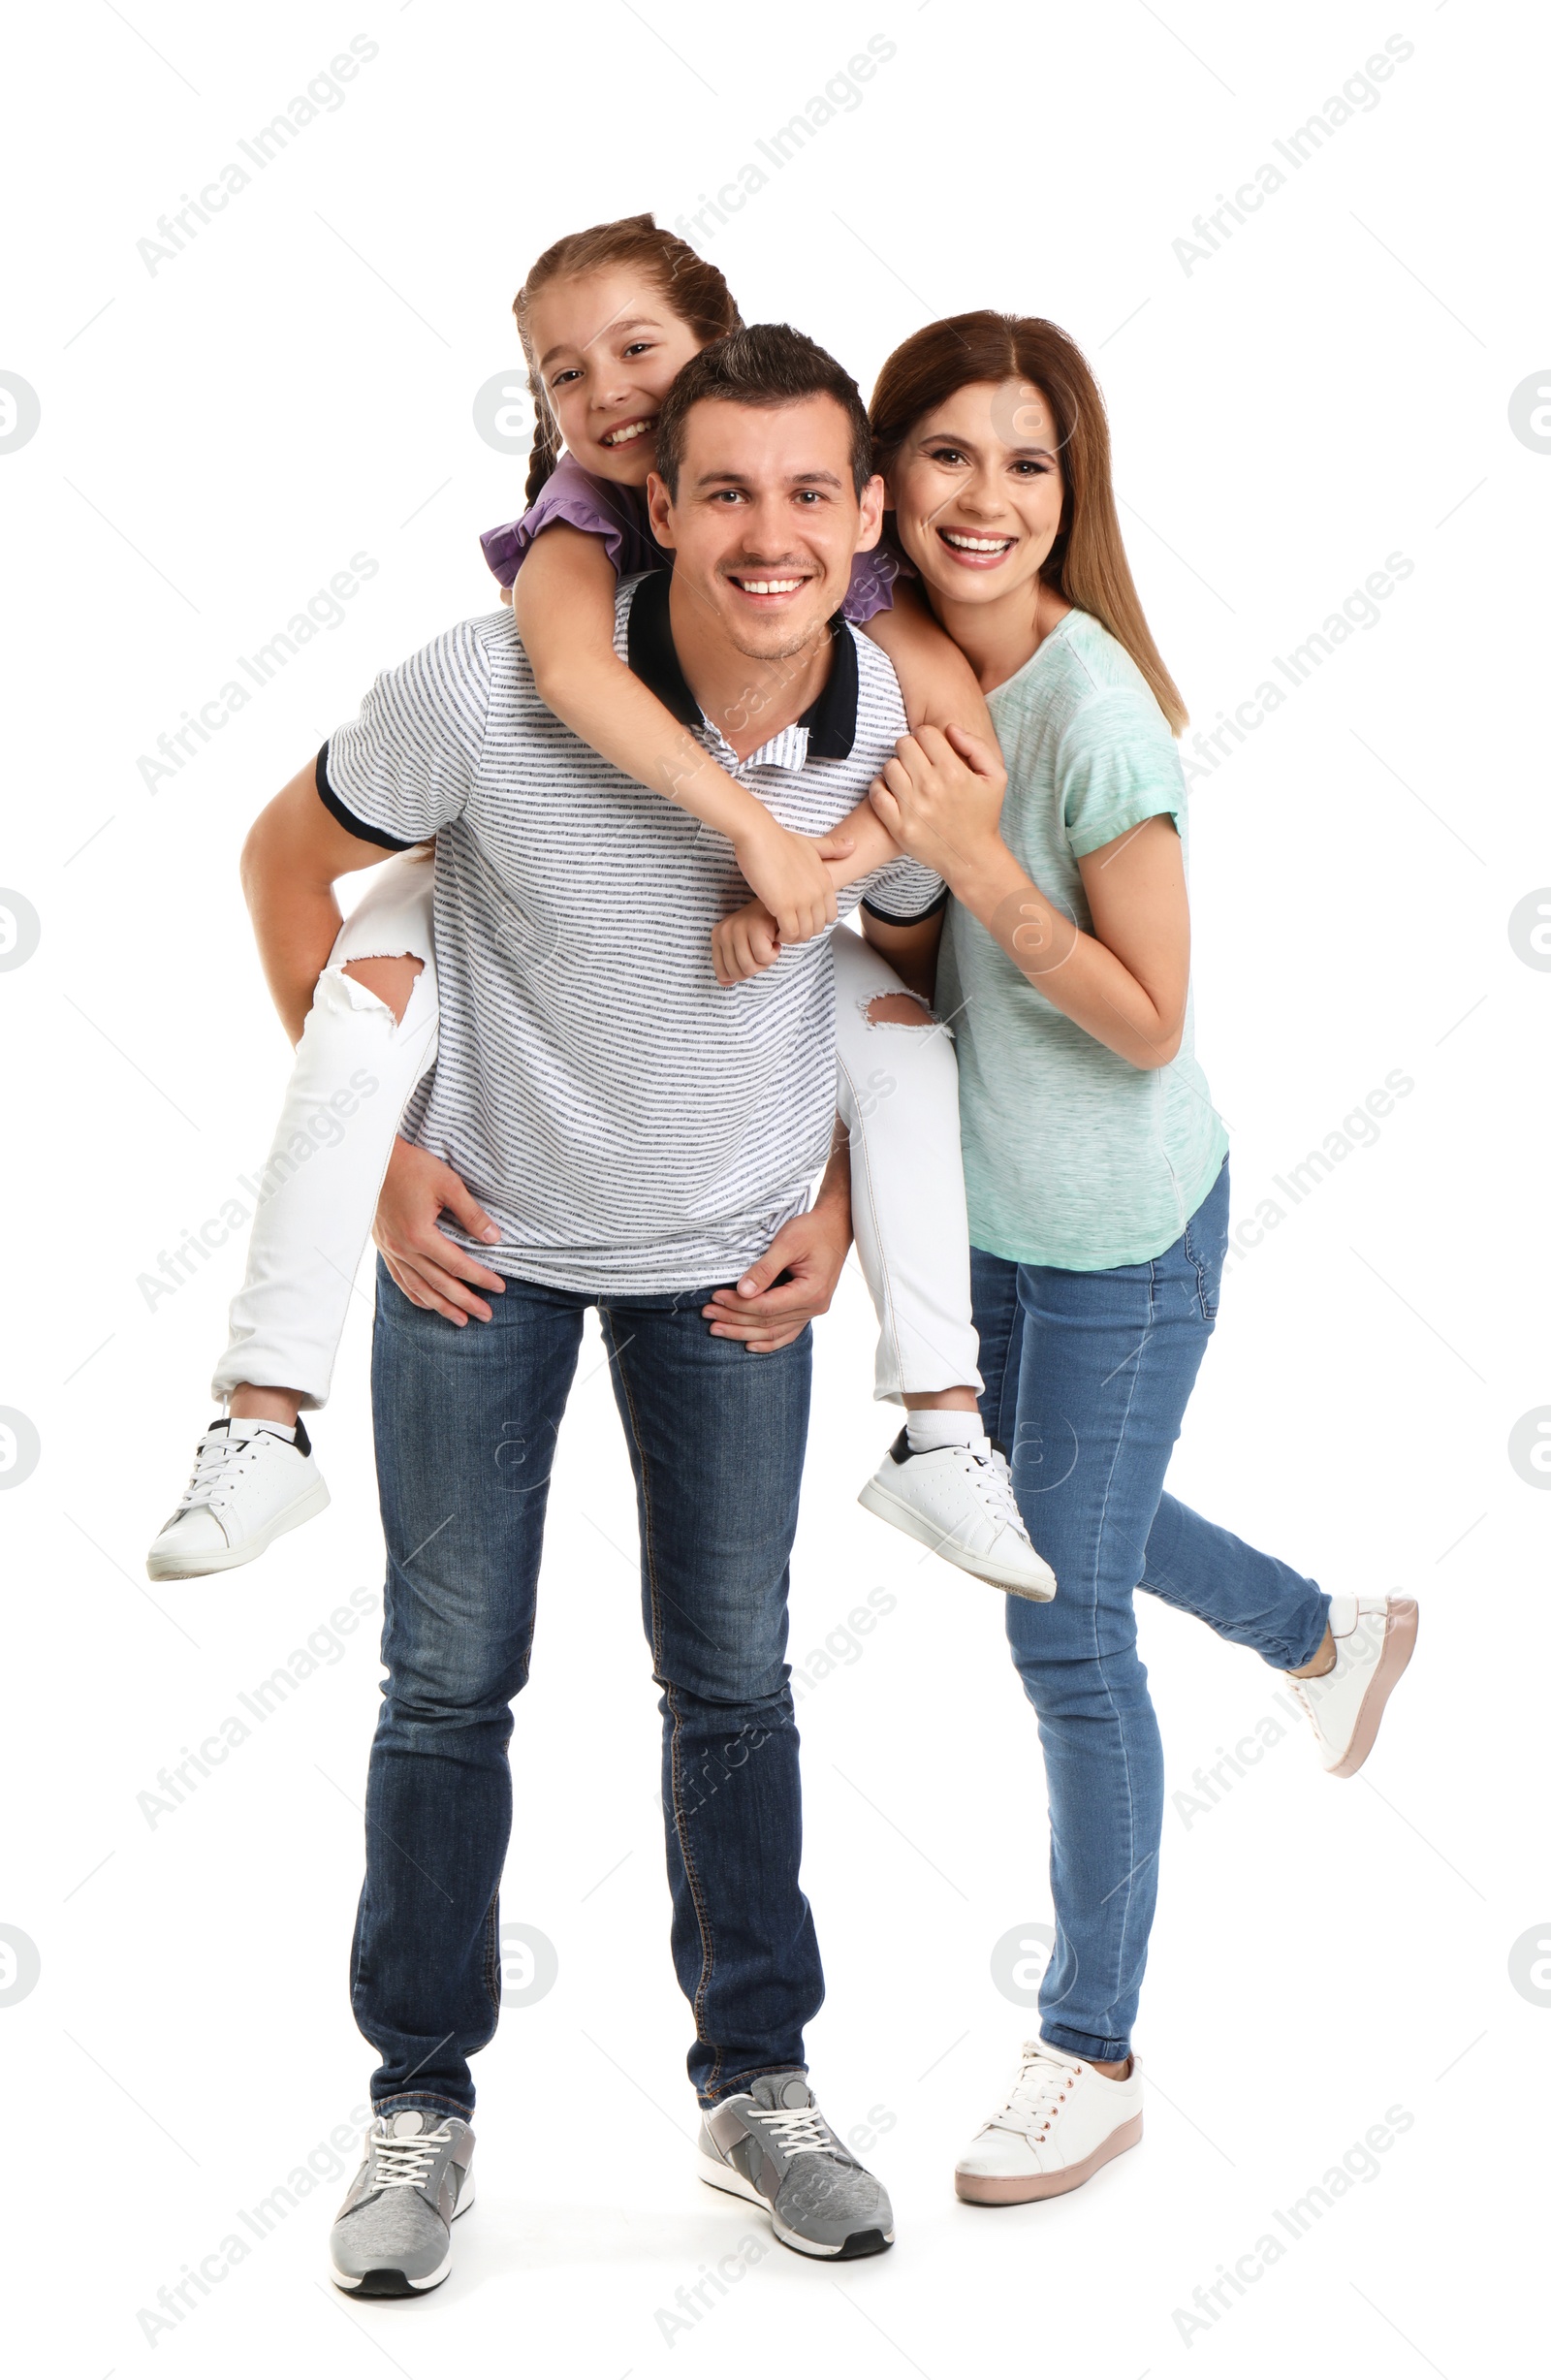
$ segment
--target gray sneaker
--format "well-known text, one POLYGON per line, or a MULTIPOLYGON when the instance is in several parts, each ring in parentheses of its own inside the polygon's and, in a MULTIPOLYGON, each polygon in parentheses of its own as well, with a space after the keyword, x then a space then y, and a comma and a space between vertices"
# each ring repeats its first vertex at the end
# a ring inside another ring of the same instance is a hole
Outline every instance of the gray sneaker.
POLYGON ((431 2290, 447 2277, 452 2262, 450 2224, 473 2203, 472 2156, 475 2137, 464 2120, 419 2109, 401 2109, 375 2120, 364 2138, 364 2160, 336 2217, 330 2243, 332 2277, 341 2288, 365 2297, 406 2296, 431 2290))
POLYGON ((703 2113, 698 2148, 698 2171, 704 2182, 768 2208, 777 2240, 804 2255, 845 2260, 880 2253, 894 2242, 893 2213, 887 2192, 845 2148, 822 2116, 802 2069, 759 2077, 750 2092, 737 2094, 703 2113))

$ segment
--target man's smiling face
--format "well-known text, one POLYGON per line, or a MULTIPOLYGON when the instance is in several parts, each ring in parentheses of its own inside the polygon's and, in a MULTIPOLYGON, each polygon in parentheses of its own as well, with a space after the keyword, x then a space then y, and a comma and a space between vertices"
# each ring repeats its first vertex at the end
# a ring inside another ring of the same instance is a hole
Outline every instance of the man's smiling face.
POLYGON ((740 654, 769 662, 796 654, 811 645, 845 599, 854 554, 876 544, 882 518, 882 481, 870 479, 858 498, 852 468, 850 422, 838 400, 823 393, 774 407, 712 398, 692 405, 684 424, 683 455, 675 496, 655 472, 648 483, 652 524, 660 543, 673 551, 676 596, 708 608, 722 635, 740 654))

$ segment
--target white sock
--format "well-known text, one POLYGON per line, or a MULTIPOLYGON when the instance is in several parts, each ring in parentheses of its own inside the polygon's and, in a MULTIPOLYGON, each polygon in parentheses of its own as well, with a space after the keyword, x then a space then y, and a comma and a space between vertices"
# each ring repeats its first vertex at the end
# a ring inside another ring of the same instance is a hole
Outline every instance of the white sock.
POLYGON ((947 1446, 973 1446, 985 1434, 979 1413, 947 1409, 921 1409, 908 1413, 906 1423, 907 1443, 912 1453, 920 1454, 947 1446))
POLYGON ((229 1438, 247 1437, 261 1430, 271 1432, 294 1444, 296 1437, 296 1427, 266 1417, 249 1416, 238 1418, 228 1415, 229 1438))

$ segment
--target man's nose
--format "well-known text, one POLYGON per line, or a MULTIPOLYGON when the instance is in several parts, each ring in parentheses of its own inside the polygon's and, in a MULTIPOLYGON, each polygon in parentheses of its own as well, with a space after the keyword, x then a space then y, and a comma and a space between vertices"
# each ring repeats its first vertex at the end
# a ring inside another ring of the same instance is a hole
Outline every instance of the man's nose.
POLYGON ((789 555, 800 530, 794 530, 789 510, 783 497, 773 493, 770 497, 756 499, 742 513, 742 543, 751 558, 774 559, 789 555))

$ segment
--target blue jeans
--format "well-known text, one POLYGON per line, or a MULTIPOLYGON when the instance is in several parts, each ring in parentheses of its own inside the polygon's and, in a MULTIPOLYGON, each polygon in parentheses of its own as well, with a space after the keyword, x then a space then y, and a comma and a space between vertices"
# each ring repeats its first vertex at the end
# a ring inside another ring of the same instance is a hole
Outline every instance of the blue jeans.
MULTIPOLYGON (((489 1322, 459 1327, 411 1304, 379 1263, 372 1387, 379 1489, 388 1558, 382 1659, 389 1672, 370 1758, 366 1803, 366 1869, 353 1947, 352 2000, 358 2025, 383 2060, 371 2081, 374 2107, 426 2106, 468 2116, 475 2097, 467 2059, 494 2034, 500 1999, 498 1892, 511 1824, 510 1702, 526 1682, 552 1457, 590 1303, 596 1303, 638 1490, 644 1618, 664 1717, 662 1780, 675 1967, 696 2019, 689 2075, 706 2106, 767 2071, 804 2064, 804 2026, 822 2003, 823 1981, 812 1919, 799 1883, 801 1825, 798 1741, 785 1660, 788 1571, 807 1428, 812 1336, 760 1358, 710 1332, 699 1312, 708 1292, 597 1300, 510 1278, 489 1322)), ((588 1732, 586 1757, 609 1762, 611 1747, 588 1732)), ((563 1809, 564 1777, 554 1778, 553 1808, 563 1809)))
POLYGON ((1037 1716, 1047 1778, 1056 1946, 1040 1990, 1041 2034, 1058 2047, 1090 2059, 1127 2057, 1154 1911, 1163 1806, 1162 1748, 1136 1642, 1133 1594, 1138 1586, 1285 1670, 1309 1663, 1322 1642, 1330 1600, 1311 1581, 1163 1493, 1167 1465, 1217 1314, 1229 1214, 1227 1164, 1177 1242, 1151 1261, 1087 1273, 1013 1262, 972 1251, 974 1317, 980 1336, 985 1428, 1009 1449, 1015 1491, 1033 1543, 1056 1572, 1059 1593, 1049 1604, 1006 1598, 1012 1656, 1037 1716))

